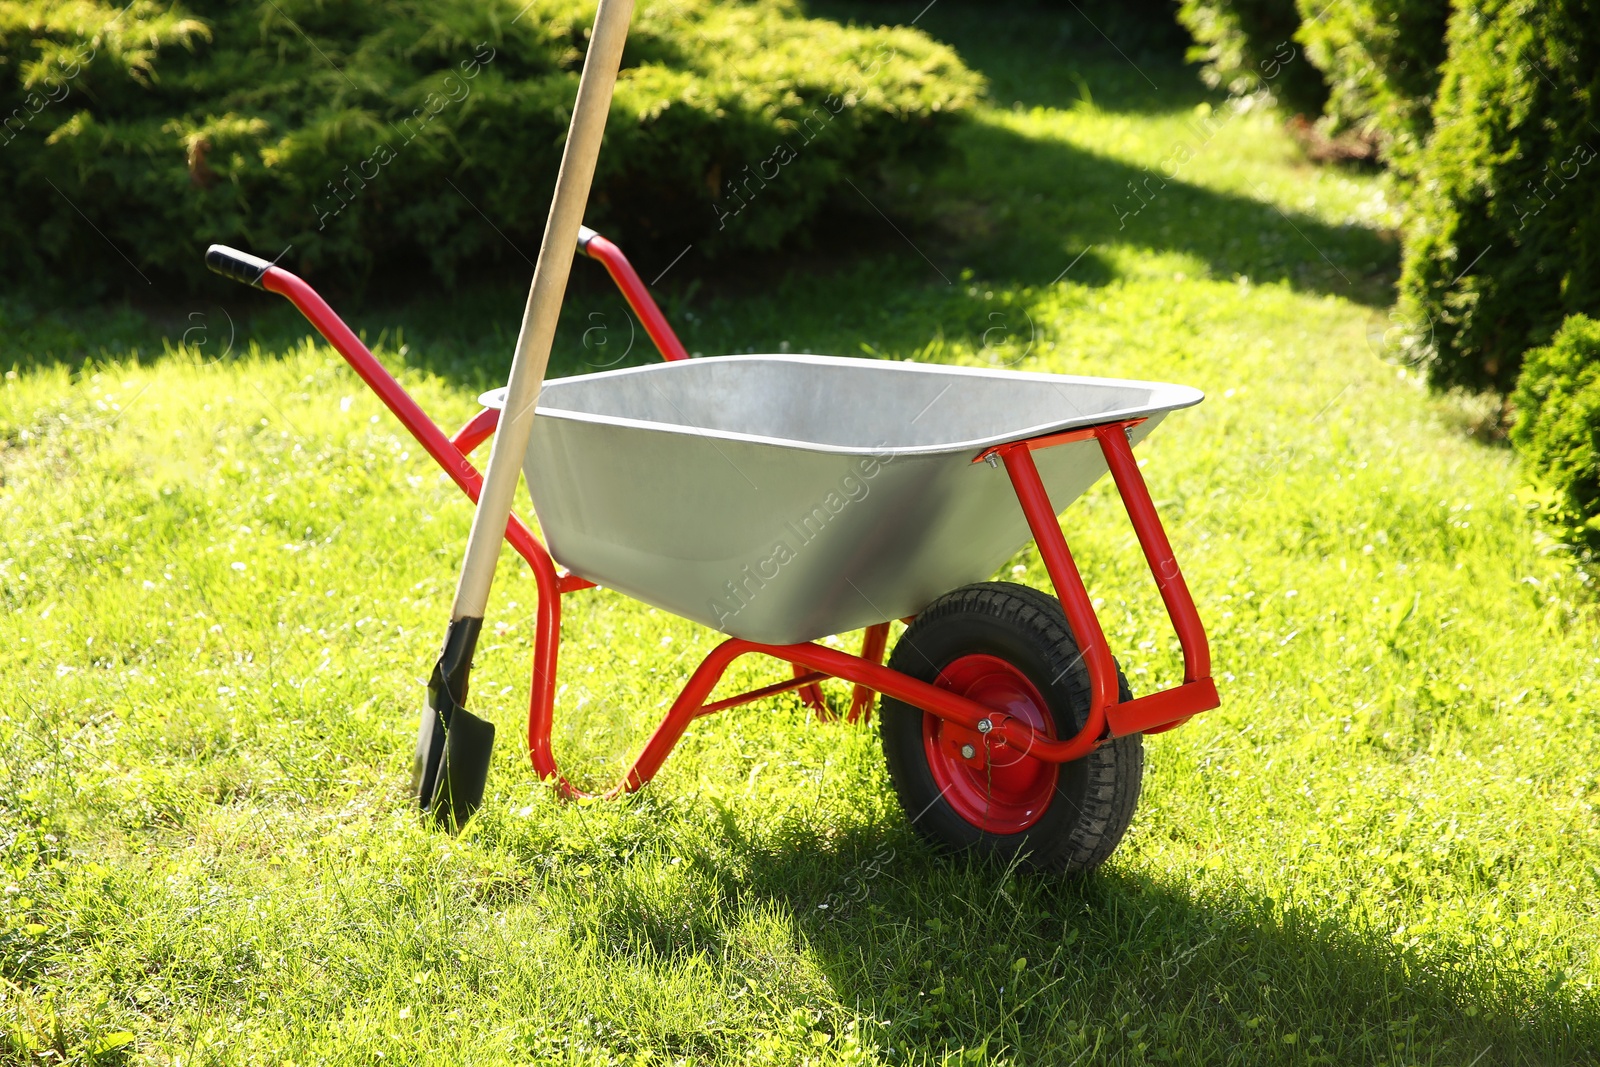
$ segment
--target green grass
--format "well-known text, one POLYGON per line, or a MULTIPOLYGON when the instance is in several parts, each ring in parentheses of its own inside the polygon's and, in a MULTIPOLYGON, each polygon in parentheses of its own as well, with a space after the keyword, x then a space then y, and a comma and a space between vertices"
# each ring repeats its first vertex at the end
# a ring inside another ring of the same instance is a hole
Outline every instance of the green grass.
MULTIPOLYGON (((1394 213, 1376 176, 1304 165, 1270 114, 1230 112, 1179 66, 1137 56, 1156 89, 1113 52, 1054 34, 1055 16, 1005 19, 939 4, 920 21, 992 78, 994 102, 962 136, 961 155, 936 174, 886 176, 872 187, 920 253, 863 204, 849 217, 853 257, 828 244, 777 264, 707 264, 691 252, 662 282, 664 301, 693 351, 812 350, 1170 379, 1209 393, 1140 448, 1149 479, 1210 630, 1223 707, 1150 742, 1145 794, 1128 839, 1099 875, 1075 882, 1026 877, 929 853, 894 804, 874 730, 815 724, 788 698, 699 722, 649 790, 622 803, 560 804, 526 767, 521 736, 534 584, 506 553, 473 686, 473 706, 502 729, 485 812, 459 840, 419 827, 403 795, 422 684, 441 634, 471 511, 328 348, 308 342, 292 316, 218 284, 215 302, 151 312, 7 307, 0 406, 0 843, 0 1063, 288 1063, 292 1062, 1556 1064, 1600 1062, 1600 733, 1593 715, 1600 644, 1590 577, 1535 529, 1511 455, 1468 434, 1471 411, 1427 396, 1414 375, 1378 357, 1395 268, 1394 213), (1120 225, 1110 199, 1170 155, 1204 105, 1219 125, 1147 207, 1120 225)), ((598 786, 617 776, 714 635, 603 591, 569 598, 556 750, 575 779, 598 786)), ((354 314, 425 406, 453 425, 504 369, 521 285, 354 314)), ((1174 680, 1178 654, 1114 496, 1098 487, 1064 521, 1135 692, 1174 680)), ((617 302, 588 284, 575 295, 556 361, 564 373, 610 359, 577 343, 587 315, 617 302)), ((1031 551, 1014 561, 1033 585, 1045 578, 1031 551)), ((729 684, 771 679, 752 665, 729 684)))

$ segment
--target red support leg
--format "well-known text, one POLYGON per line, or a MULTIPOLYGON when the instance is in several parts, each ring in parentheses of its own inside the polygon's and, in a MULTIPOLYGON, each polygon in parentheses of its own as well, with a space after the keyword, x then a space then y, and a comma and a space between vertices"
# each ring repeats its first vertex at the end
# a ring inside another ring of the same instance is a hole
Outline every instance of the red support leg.
MULTIPOLYGON (((882 623, 867 628, 864 634, 861 655, 862 659, 874 665, 882 664, 888 637, 889 623, 882 623)), ((847 717, 847 722, 853 723, 870 721, 873 703, 877 693, 869 687, 858 682, 853 688, 851 705, 847 717)))
POLYGON ((560 581, 548 553, 538 562, 531 561, 537 587, 537 607, 534 650, 530 682, 530 695, 527 736, 530 761, 541 779, 553 779, 562 795, 572 797, 584 795, 562 777, 553 753, 552 736, 556 681, 559 659, 561 596, 560 581))
POLYGON ((754 647, 748 642, 731 638, 717 646, 702 662, 690 677, 665 717, 650 738, 622 781, 608 792, 607 796, 636 791, 654 776, 700 710, 733 659, 754 647))
POLYGON ((995 453, 1002 457, 1090 674, 1092 704, 1085 732, 1108 728, 1114 737, 1139 732, 1155 733, 1180 725, 1195 713, 1217 707, 1221 703, 1210 675, 1209 647, 1204 628, 1132 452, 1127 432, 1139 420, 1104 425, 986 449, 979 459, 995 453), (1085 439, 1092 435, 1100 446, 1184 653, 1184 684, 1118 704, 1115 665, 1085 589, 1031 457, 1032 449, 1085 439))
POLYGON ((1208 678, 1211 672, 1208 640, 1190 592, 1180 570, 1123 428, 1114 425, 1096 428, 1096 434, 1110 471, 1158 588, 1168 615, 1183 649, 1185 667, 1184 682, 1189 683, 1208 678))
POLYGON ((1119 698, 1115 664, 1092 604, 1067 545, 1026 441, 1003 447, 999 451, 1059 599, 1072 634, 1089 672, 1091 702, 1084 732, 1097 740, 1104 731, 1107 713, 1119 698))

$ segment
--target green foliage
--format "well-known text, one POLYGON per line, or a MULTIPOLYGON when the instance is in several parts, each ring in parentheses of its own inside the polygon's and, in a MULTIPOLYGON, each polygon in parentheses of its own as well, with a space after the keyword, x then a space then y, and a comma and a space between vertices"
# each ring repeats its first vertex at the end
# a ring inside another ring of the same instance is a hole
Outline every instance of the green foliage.
POLYGON ((1514 397, 1517 418, 1510 436, 1539 482, 1553 494, 1547 506, 1548 516, 1564 541, 1592 552, 1600 551, 1600 322, 1583 315, 1569 316, 1548 346, 1535 349, 1526 354, 1514 397))
POLYGON ((1297 0, 1302 22, 1295 38, 1304 46, 1306 58, 1322 73, 1330 89, 1326 108, 1334 133, 1350 130, 1378 142, 1385 161, 1403 173, 1410 170, 1431 126, 1430 110, 1445 56, 1450 0, 1297 0))
POLYGON ((1320 115, 1329 90, 1318 71, 1308 63, 1295 42, 1300 19, 1294 0, 1181 0, 1177 16, 1197 42, 1189 57, 1204 64, 1202 74, 1212 86, 1224 86, 1233 94, 1267 90, 1287 109, 1312 117, 1320 115))
MULTIPOLYGON (((1161 95, 1101 44, 1068 51, 1051 71, 1012 40, 1043 33, 1033 18, 938 3, 920 22, 1006 80, 1044 86, 1023 110, 984 106, 955 136, 966 163, 920 174, 965 229, 906 229, 951 283, 882 222, 870 257, 846 262, 816 256, 759 284, 687 284, 706 264, 691 256, 668 277, 668 311, 690 350, 858 352, 863 341, 888 357, 1181 381, 1206 390, 1206 402, 1169 418, 1138 452, 1208 630, 1223 707, 1156 738, 1133 831, 1104 872, 1070 885, 929 854, 894 804, 874 728, 811 721, 791 695, 697 721, 651 787, 622 802, 561 803, 532 775, 523 745, 534 579, 506 553, 471 697, 500 730, 485 812, 459 839, 426 832, 403 799, 422 675, 436 656, 472 508, 351 373, 288 309, 243 320, 233 350, 221 312, 198 305, 164 327, 128 312, 0 321, 0 453, 0 890, 0 1063, 84 1063, 127 1033, 135 1040, 100 1062, 240 1064, 905 1065, 1570 1065, 1600 1064, 1599 618, 1582 568, 1537 544, 1510 454, 1441 427, 1438 409, 1367 349, 1381 294, 1357 299, 1321 255, 1359 281, 1393 218, 1377 174, 1302 166, 1275 115, 1218 108, 1202 131, 1179 64, 1145 66, 1161 95), (1182 171, 1122 226, 1109 205, 1182 145, 1182 171)), ((555 752, 578 785, 609 786, 717 635, 601 589, 566 597, 555 752)), ((426 410, 457 426, 504 367, 524 292, 513 286, 382 310, 341 304, 426 410)), ((1136 693, 1182 677, 1169 625, 1123 508, 1102 483, 1066 514, 1071 545, 1136 693)), ((571 306, 556 355, 561 373, 582 369, 579 336, 610 295, 571 306)), ((724 692, 780 680, 783 668, 754 657, 739 660, 724 692)), ((1042 585, 1038 555, 1024 551, 1002 574, 1042 585)))
POLYGON ((1178 16, 1197 42, 1190 57, 1204 62, 1203 74, 1212 85, 1226 85, 1233 93, 1267 89, 1287 107, 1313 119, 1327 111, 1329 134, 1352 132, 1364 140, 1378 141, 1387 162, 1406 172, 1429 129, 1429 111, 1446 51, 1445 39, 1450 0, 1206 0, 1182 0, 1178 16))
POLYGON ((1585 0, 1484 0, 1464 5, 1451 16, 1448 57, 1434 111, 1435 131, 1422 155, 1411 198, 1401 291, 1404 314, 1417 330, 1431 334, 1435 350, 1429 376, 1436 385, 1510 391, 1525 350, 1548 341, 1567 314, 1600 307, 1600 27, 1600 9, 1585 0))
MULTIPOLYGON (((463 0, 362 4, 342 0, 136 1, 124 10, 93 0, 0 2, 0 114, 8 115, 0 149, 0 240, 7 250, 0 270, 14 277, 52 271, 139 284, 123 254, 148 276, 196 274, 202 244, 218 240, 252 249, 308 273, 425 266, 446 279, 468 262, 531 256, 538 247, 594 5, 588 0, 463 0)), ((802 17, 794 0, 732 4, 678 0, 643 5, 635 16, 588 219, 637 240, 703 241, 706 248, 771 248, 807 224, 848 171, 859 176, 937 149, 956 115, 972 105, 982 84, 950 51, 911 29, 861 29, 802 17)))

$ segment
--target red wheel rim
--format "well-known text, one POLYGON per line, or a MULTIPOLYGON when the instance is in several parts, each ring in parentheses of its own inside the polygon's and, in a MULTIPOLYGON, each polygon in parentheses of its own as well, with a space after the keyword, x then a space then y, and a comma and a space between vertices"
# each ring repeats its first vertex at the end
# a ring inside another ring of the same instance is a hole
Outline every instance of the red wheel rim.
MULTIPOLYGON (((924 714, 924 748, 932 776, 942 796, 961 818, 984 832, 1000 834, 1019 833, 1036 823, 1048 808, 1059 778, 1059 766, 1000 746, 986 746, 990 759, 984 759, 986 745, 981 737, 932 715, 924 714), (962 744, 971 744, 978 758, 972 761, 961 756, 962 744)), ((1043 697, 1027 676, 1006 660, 987 654, 971 654, 955 659, 941 671, 934 684, 1033 726, 1045 738, 1055 737, 1043 697)))

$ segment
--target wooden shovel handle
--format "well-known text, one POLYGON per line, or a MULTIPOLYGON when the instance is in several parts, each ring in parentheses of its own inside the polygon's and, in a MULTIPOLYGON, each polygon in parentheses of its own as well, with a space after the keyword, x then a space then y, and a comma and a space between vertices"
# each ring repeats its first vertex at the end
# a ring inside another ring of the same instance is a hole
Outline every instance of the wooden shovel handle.
POLYGON ((600 0, 580 81, 570 129, 512 363, 504 409, 495 435, 452 609, 452 620, 483 616, 550 352, 597 160, 634 3, 630 0, 600 0))

